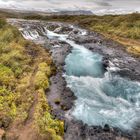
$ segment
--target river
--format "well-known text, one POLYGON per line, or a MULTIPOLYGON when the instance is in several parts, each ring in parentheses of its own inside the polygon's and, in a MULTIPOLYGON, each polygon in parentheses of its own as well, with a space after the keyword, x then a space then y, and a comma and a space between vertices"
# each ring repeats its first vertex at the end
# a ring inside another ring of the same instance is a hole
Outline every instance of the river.
POLYGON ((64 41, 72 46, 73 48, 72 52, 68 55, 65 61, 65 67, 66 73, 65 77, 68 85, 78 98, 75 103, 75 107, 73 111, 72 110, 72 115, 78 119, 90 125, 98 125, 103 126, 107 124, 111 125, 112 127, 116 127, 120 128, 124 130, 132 130, 135 126, 137 122, 140 118, 140 83, 131 81, 128 80, 113 74, 109 71, 105 72, 102 63, 102 56, 97 53, 94 53, 85 48, 84 46, 76 44, 74 41, 67 39, 68 35, 61 35, 51 32, 47 29, 47 36, 52 39, 56 37, 62 41, 64 41))
MULTIPOLYGON (((72 109, 69 111, 69 115, 77 120, 80 120, 90 126, 100 126, 104 127, 105 123, 112 127, 121 129, 123 131, 133 131, 137 126, 140 120, 140 82, 132 80, 127 77, 123 77, 117 73, 119 66, 114 68, 111 62, 110 62, 109 66, 106 71, 103 65, 103 59, 104 55, 100 53, 92 51, 88 49, 82 44, 78 44, 70 37, 74 30, 77 30, 80 37, 89 36, 85 29, 80 29, 69 24, 66 33, 61 32, 61 28, 63 28, 63 24, 57 23, 53 25, 53 23, 46 23, 42 23, 38 21, 33 21, 19 20, 13 19, 9 22, 18 27, 22 34, 26 39, 34 41, 40 43, 47 41, 48 39, 52 41, 59 41, 63 42, 59 47, 65 47, 64 43, 69 44, 72 48, 71 53, 68 54, 65 59, 65 65, 64 67, 65 71, 63 75, 67 83, 67 87, 69 87, 74 93, 77 98, 72 109), (52 24, 55 29, 53 30, 49 30, 49 26, 52 24)), ((126 58, 124 61, 129 60, 129 64, 137 62, 134 58, 131 57, 126 58)), ((98 43, 97 48, 101 47, 98 43)), ((106 46, 102 46, 102 50, 106 46)), ((108 53, 109 54, 111 50, 111 47, 108 53)), ((58 44, 55 42, 55 46, 58 44)), ((49 47, 54 47, 53 45, 49 47)), ((123 62, 121 60, 120 64, 123 62)), ((125 56, 125 52, 123 55, 125 56)))

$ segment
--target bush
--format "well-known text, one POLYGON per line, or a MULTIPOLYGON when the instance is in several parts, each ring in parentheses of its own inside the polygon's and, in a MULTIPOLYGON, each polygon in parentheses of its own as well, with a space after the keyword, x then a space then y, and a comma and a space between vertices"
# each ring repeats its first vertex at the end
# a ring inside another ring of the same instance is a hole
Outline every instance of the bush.
POLYGON ((50 66, 48 66, 48 64, 44 62, 42 63, 40 63, 38 67, 38 70, 43 72, 48 76, 50 76, 51 72, 50 66))
POLYGON ((10 124, 14 125, 17 124, 13 128, 19 125, 24 127, 25 121, 30 117, 35 119, 31 119, 31 123, 34 124, 38 131, 40 136, 44 135, 47 139, 56 140, 61 140, 61 136, 63 135, 63 128, 64 124, 60 121, 53 118, 53 117, 50 113, 51 111, 48 105, 44 91, 49 87, 49 77, 51 74, 51 69, 50 65, 52 64, 51 56, 50 58, 48 51, 47 53, 44 48, 41 47, 23 39, 17 29, 9 25, 3 20, 0 19, 0 127, 4 127, 5 130, 10 124), (34 111, 30 114, 31 107, 35 107, 34 111), (38 65, 38 68, 35 67, 38 65))
POLYGON ((7 115, 7 117, 11 117, 12 118, 16 116, 16 107, 15 102, 16 98, 16 94, 9 90, 8 90, 4 87, 0 87, 0 111, 2 114, 0 115, 4 116, 4 119, 7 115))
POLYGON ((11 69, 1 64, 0 65, 0 85, 4 85, 9 86, 14 85, 12 84, 16 81, 15 80, 14 74, 11 69))
POLYGON ((40 63, 38 66, 38 70, 35 77, 35 83, 36 89, 42 89, 42 87, 45 91, 49 86, 49 81, 48 77, 50 76, 51 72, 50 66, 48 66, 48 64, 44 62, 40 63))
POLYGON ((6 21, 4 19, 0 19, 0 29, 4 27, 6 25, 6 21))
POLYGON ((35 77, 35 83, 36 89, 38 89, 43 88, 44 90, 48 88, 49 87, 49 83, 48 78, 47 78, 45 73, 41 71, 38 71, 35 77))

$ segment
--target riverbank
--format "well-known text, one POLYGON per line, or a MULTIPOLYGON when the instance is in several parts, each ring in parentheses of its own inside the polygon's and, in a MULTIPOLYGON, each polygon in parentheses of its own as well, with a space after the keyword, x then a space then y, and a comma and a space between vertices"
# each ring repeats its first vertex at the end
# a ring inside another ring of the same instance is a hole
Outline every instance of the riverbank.
POLYGON ((35 21, 17 20, 15 19, 10 21, 19 28, 23 28, 22 32, 25 37, 32 39, 36 42, 41 39, 47 39, 45 46, 49 46, 50 51, 52 55, 53 60, 58 69, 56 74, 51 79, 51 85, 50 89, 47 93, 49 102, 53 109, 52 114, 58 118, 65 121, 65 130, 64 128, 65 135, 65 139, 69 140, 73 139, 77 140, 78 139, 82 140, 89 139, 109 139, 113 140, 120 139, 139 139, 139 129, 130 134, 122 132, 118 128, 113 128, 106 124, 103 128, 99 126, 89 126, 85 124, 70 117, 69 113, 69 109, 73 106, 73 102, 76 99, 73 93, 66 87, 66 83, 62 75, 64 71, 63 67, 64 65, 64 60, 67 55, 71 52, 71 46, 67 44, 67 43, 63 41, 59 41, 57 36, 50 36, 50 39, 48 38, 47 33, 43 28, 46 27, 46 28, 59 34, 69 34, 68 38, 75 41, 76 43, 86 47, 87 48, 92 51, 100 54, 104 56, 103 62, 105 67, 114 70, 114 72, 126 78, 139 81, 140 73, 139 74, 140 63, 139 58, 135 58, 128 53, 126 53, 122 46, 118 43, 114 42, 115 41, 105 39, 103 36, 97 33, 86 30, 80 29, 69 24, 53 22, 46 23, 46 22, 35 21), (34 30, 39 34, 34 36, 33 35, 34 30), (28 34, 26 31, 26 26, 28 26, 28 34))
POLYGON ((27 139, 45 139, 43 138, 52 139, 60 139, 63 135, 63 121, 56 120, 51 114, 51 109, 47 101, 45 94, 45 90, 48 89, 50 84, 49 79, 52 74, 53 74, 54 70, 54 65, 51 58, 50 54, 47 50, 42 47, 24 39, 19 31, 14 27, 8 24, 4 19, 0 19, 0 79, 0 139, 13 140, 18 139, 22 140, 27 139))

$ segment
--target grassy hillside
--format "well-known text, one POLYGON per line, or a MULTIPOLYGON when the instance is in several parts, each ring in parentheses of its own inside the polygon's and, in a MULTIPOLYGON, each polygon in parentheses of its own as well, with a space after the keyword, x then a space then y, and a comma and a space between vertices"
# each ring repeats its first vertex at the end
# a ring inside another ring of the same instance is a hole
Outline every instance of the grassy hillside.
POLYGON ((52 73, 53 75, 54 67, 51 58, 48 52, 43 48, 30 42, 25 41, 17 29, 9 25, 2 19, 0 19, 0 132, 3 132, 3 138, 10 140, 18 138, 21 139, 25 139, 30 136, 34 139, 61 140, 63 135, 63 121, 55 120, 51 114, 50 115, 51 108, 48 106, 47 101, 45 94, 45 90, 49 88, 49 78, 52 73))

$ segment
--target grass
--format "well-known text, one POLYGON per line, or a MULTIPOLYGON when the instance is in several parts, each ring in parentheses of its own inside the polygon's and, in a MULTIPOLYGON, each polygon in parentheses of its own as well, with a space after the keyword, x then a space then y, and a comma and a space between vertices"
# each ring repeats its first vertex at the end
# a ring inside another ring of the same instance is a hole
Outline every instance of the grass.
MULTIPOLYGON (((61 140, 64 132, 63 127, 64 126, 63 122, 54 118, 51 114, 51 109, 48 105, 47 100, 45 94, 45 90, 49 88, 49 78, 54 68, 52 62, 50 55, 43 47, 34 44, 23 39, 19 31, 15 28, 6 23, 4 19, 0 19, 0 128, 6 131, 5 137, 8 137, 14 127, 13 135, 21 134, 25 128, 28 130, 28 124, 33 127, 31 128, 33 134, 35 130, 40 136, 45 136, 49 140, 61 140), (29 121, 27 124, 25 123, 29 121), (12 128, 12 130, 9 129, 12 128)), ((15 136, 10 136, 11 139, 15 136)))

